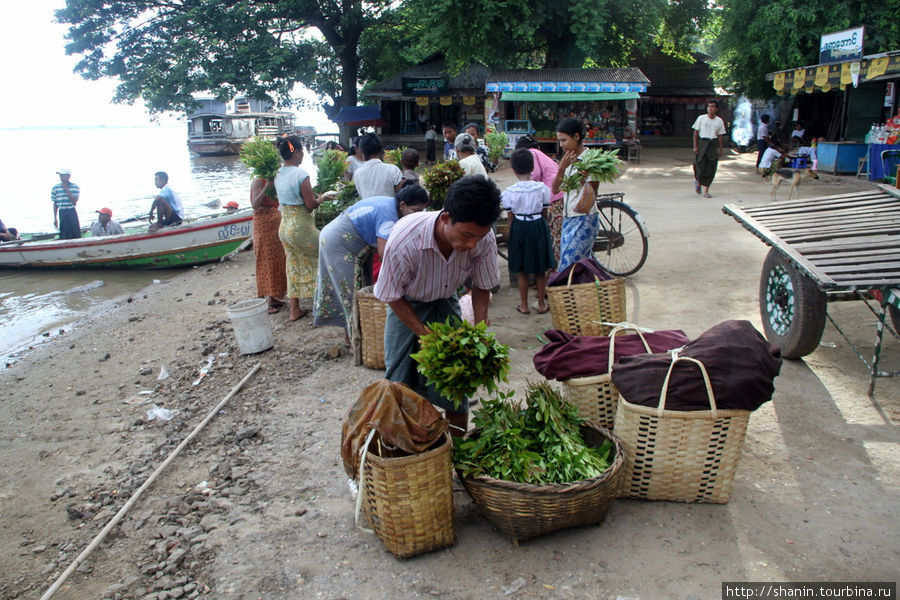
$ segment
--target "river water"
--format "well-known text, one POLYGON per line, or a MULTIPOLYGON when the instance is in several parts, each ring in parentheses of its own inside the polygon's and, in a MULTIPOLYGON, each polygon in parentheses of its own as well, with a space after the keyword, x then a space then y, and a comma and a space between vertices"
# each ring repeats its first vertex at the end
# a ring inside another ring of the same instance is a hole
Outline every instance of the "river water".
MULTIPOLYGON (((250 170, 236 156, 200 157, 189 153, 186 143, 186 126, 149 126, 130 128, 103 127, 81 128, 27 128, 2 130, 0 153, 4 184, 0 202, 0 219, 9 227, 15 227, 24 232, 54 231, 50 190, 59 180, 56 170, 67 168, 72 171, 71 180, 80 186, 80 198, 77 208, 82 226, 90 225, 100 208, 110 208, 116 221, 146 214, 155 195, 154 172, 168 172, 170 185, 180 197, 188 216, 223 212, 209 204, 237 201, 242 208, 249 207, 250 170)), ((50 337, 110 299, 130 293, 182 271, 32 270, 0 270, 0 361, 8 362, 41 340, 50 337)), ((315 184, 315 168, 307 154, 304 166, 315 184)))

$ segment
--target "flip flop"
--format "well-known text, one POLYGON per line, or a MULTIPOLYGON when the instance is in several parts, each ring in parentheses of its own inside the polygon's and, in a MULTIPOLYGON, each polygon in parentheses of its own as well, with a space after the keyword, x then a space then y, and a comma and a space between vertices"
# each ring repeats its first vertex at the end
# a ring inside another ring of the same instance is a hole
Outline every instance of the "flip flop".
POLYGON ((706 198, 712 198, 713 196, 707 192, 702 195, 706 198))
POLYGON ((695 179, 695 191, 697 194, 701 194, 701 187, 698 180, 695 179))
POLYGON ((281 308, 281 306, 272 305, 271 307, 270 305, 267 311, 268 314, 275 314, 279 312, 281 308))
POLYGON ((548 305, 542 310, 539 308, 537 311, 538 314, 545 314, 549 312, 550 310, 550 306, 548 305))
POLYGON ((517 312, 524 315, 529 315, 531 314, 530 311, 526 310, 522 310, 520 305, 517 305, 516 308, 517 312))

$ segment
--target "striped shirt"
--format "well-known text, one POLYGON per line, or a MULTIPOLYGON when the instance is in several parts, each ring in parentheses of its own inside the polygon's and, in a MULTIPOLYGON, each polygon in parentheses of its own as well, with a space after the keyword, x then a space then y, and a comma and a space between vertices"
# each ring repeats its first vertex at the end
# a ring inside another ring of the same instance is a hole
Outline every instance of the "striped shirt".
POLYGON ((485 290, 490 290, 499 284, 500 273, 495 235, 491 231, 480 240, 474 249, 461 253, 453 250, 449 258, 445 259, 438 246, 434 235, 436 222, 441 212, 423 212, 409 215, 397 221, 387 242, 379 276, 374 289, 375 296, 381 301, 389 303, 405 297, 411 300, 428 302, 451 297, 470 275, 473 286, 485 290))
MULTIPOLYGON (((52 189, 51 194, 51 200, 56 204, 58 209, 70 209, 75 208, 75 204, 70 200, 69 196, 66 192, 61 183, 57 183, 52 189)), ((79 199, 79 186, 71 181, 69 184, 69 190, 76 201, 79 199)))

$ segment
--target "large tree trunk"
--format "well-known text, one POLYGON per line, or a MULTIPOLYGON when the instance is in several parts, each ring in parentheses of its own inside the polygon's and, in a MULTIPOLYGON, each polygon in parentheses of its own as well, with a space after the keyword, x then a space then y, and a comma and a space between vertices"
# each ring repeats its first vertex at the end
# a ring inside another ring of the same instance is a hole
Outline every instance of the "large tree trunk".
MULTIPOLYGON (((342 69, 341 82, 341 94, 338 109, 345 106, 350 107, 356 107, 358 99, 358 93, 357 84, 359 64, 357 53, 357 44, 346 44, 339 54, 342 69)), ((342 123, 339 130, 340 134, 340 143, 345 147, 349 148, 350 144, 351 128, 342 123)))

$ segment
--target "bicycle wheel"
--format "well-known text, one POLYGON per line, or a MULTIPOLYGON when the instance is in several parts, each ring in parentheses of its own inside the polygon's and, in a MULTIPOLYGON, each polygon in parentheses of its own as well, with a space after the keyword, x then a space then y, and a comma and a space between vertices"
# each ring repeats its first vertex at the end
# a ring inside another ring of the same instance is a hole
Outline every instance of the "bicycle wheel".
POLYGON ((609 273, 620 276, 628 276, 634 274, 643 266, 648 254, 648 241, 641 226, 637 212, 625 203, 615 200, 600 200, 598 204, 600 224, 600 231, 593 247, 593 256, 609 273))

